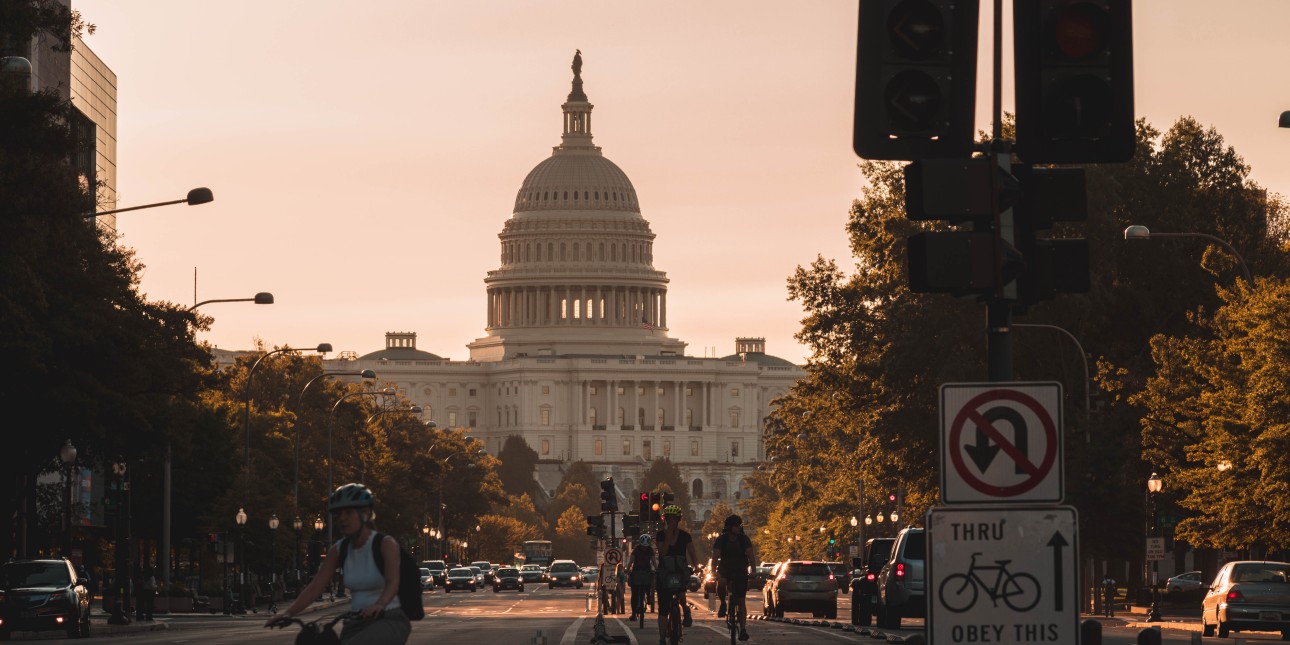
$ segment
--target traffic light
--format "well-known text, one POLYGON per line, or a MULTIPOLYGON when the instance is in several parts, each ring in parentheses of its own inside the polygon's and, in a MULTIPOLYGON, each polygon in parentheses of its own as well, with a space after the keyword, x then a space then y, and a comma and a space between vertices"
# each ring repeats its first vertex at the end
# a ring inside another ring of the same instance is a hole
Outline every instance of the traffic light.
POLYGON ((630 538, 635 538, 639 536, 641 532, 640 520, 640 516, 636 515, 623 515, 623 535, 630 538))
POLYGON ((1014 3, 1014 42, 1017 155, 1026 163, 1097 163, 1129 161, 1135 148, 1131 0, 1029 0, 1014 3))
POLYGON ((602 538, 606 536, 606 530, 604 517, 600 515, 587 515, 586 520, 587 524, 586 529, 586 534, 590 536, 602 538))
POLYGON ((1020 191, 1017 180, 990 155, 963 159, 920 159, 904 167, 906 218, 916 221, 945 220, 954 225, 971 224, 971 229, 920 232, 909 238, 907 248, 909 289, 918 293, 949 293, 957 295, 1002 295, 1004 287, 1014 279, 1021 267, 1020 255, 1012 244, 1010 226, 1007 234, 996 223, 1018 198, 1020 191))
POLYGON ((614 481, 611 476, 600 482, 601 491, 600 494, 601 503, 600 507, 602 511, 609 512, 613 512, 618 510, 618 505, 614 481))
POLYGON ((220 552, 220 548, 221 536, 217 533, 208 533, 208 548, 209 552, 214 553, 220 552))
POLYGON ((978 0, 860 0, 859 9, 856 92, 853 139, 853 149, 865 159, 910 160, 925 157, 968 156, 974 143, 978 18, 978 0))
POLYGON ((638 516, 641 518, 648 518, 650 515, 651 501, 649 492, 642 492, 639 497, 638 516))
POLYGON ((665 491, 661 493, 661 501, 660 514, 662 513, 662 509, 670 505, 674 504, 675 494, 665 491))
POLYGON ((649 517, 654 520, 661 520, 661 515, 663 507, 661 493, 655 492, 650 494, 650 513, 649 517))
POLYGON ((1013 172, 1021 181, 1022 196, 1013 210, 1017 244, 1026 267, 1018 278, 1019 313, 1023 313, 1026 307, 1054 297, 1059 293, 1086 293, 1090 287, 1089 247, 1086 239, 1042 239, 1037 237, 1038 232, 1051 229, 1055 222, 1073 222, 1086 220, 1088 215, 1085 169, 1081 167, 1037 168, 1024 164, 1013 167, 1013 172))

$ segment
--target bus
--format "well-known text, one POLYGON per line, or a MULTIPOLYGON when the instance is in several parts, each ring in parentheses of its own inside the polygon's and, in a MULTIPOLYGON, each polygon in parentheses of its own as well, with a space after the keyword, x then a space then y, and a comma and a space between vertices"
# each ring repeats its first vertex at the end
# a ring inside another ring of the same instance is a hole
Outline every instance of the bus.
POLYGON ((535 564, 545 567, 549 566, 553 560, 553 555, 552 542, 547 540, 530 540, 523 542, 521 552, 524 557, 524 564, 535 564))

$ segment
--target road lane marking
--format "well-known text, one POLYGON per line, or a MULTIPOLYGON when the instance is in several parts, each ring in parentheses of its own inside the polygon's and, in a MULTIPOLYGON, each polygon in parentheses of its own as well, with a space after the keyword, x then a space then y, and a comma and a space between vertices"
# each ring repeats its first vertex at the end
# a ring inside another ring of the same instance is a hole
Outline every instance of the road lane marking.
POLYGON ((563 635, 560 642, 560 645, 573 645, 575 642, 577 633, 581 625, 585 621, 585 617, 579 617, 573 622, 563 635))
POLYGON ((615 617, 613 619, 625 633, 631 645, 640 645, 636 637, 635 637, 633 629, 622 621, 621 619, 615 617))

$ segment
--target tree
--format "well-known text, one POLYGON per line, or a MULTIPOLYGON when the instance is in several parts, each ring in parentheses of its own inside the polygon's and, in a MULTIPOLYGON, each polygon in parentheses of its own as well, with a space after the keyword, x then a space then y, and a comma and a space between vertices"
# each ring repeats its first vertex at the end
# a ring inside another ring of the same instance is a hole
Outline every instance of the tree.
MULTIPOLYGON (((197 401, 211 378, 209 354, 194 340, 201 323, 181 305, 148 301, 138 292, 139 261, 84 215, 96 211, 96 186, 84 180, 70 161, 84 148, 70 124, 76 122, 75 108, 52 92, 28 93, 26 83, 0 82, 0 192, 0 347, 16 377, 0 393, 0 403, 13 412, 28 411, 54 432, 11 432, 0 460, 0 467, 9 479, 8 494, 0 496, 0 517, 10 518, 9 530, 0 532, 0 554, 17 555, 18 534, 30 519, 21 514, 22 500, 32 495, 37 474, 68 438, 79 448, 78 461, 105 473, 104 463, 121 459, 132 465, 138 483, 159 472, 164 445, 186 442, 205 416, 197 401)), ((46 0, 6 2, 0 10, 0 43, 28 43, 37 34, 53 38, 64 52, 78 33, 92 28, 63 3, 46 0)), ((217 457, 209 474, 217 483, 222 475, 217 457)))
POLYGON ((486 514, 479 518, 480 529, 475 538, 478 557, 493 563, 512 563, 515 559, 514 554, 520 551, 521 546, 524 541, 542 538, 543 534, 538 528, 524 523, 516 518, 493 514, 486 514))
POLYGON ((539 457, 536 451, 532 449, 520 435, 509 435, 496 456, 501 463, 498 472, 505 490, 508 494, 519 495, 530 494, 534 490, 535 484, 534 473, 539 457))
POLYGON ((564 515, 568 509, 573 508, 583 515, 600 513, 599 497, 593 497, 591 491, 583 487, 582 483, 572 483, 561 489, 547 507, 547 516, 549 524, 554 527, 560 517, 564 515))
MULTIPOLYGON (((1018 380, 1053 380, 1065 382, 1067 501, 1098 521, 1086 524, 1080 538, 1085 556, 1124 557, 1123 536, 1138 533, 1143 512, 1139 492, 1143 482, 1142 437, 1122 431, 1137 424, 1144 410, 1133 399, 1157 370, 1144 348, 1157 333, 1170 337, 1196 334, 1196 321, 1222 303, 1215 282, 1229 283, 1237 274, 1230 258, 1193 240, 1125 242, 1122 231, 1128 224, 1145 224, 1157 230, 1210 233, 1231 242, 1259 274, 1286 276, 1286 210, 1280 197, 1268 195, 1248 179, 1248 167, 1213 129, 1184 117, 1163 134, 1140 121, 1136 155, 1130 163, 1088 166, 1089 222, 1054 229, 1057 236, 1083 235, 1091 241, 1091 293, 1064 296, 1031 308, 1018 322, 1058 325, 1078 337, 1096 365, 1093 387, 1099 410, 1083 410, 1082 357, 1044 331, 1015 327, 1015 370, 1018 380)), ((910 293, 906 285, 905 240, 915 232, 945 226, 905 219, 902 167, 890 162, 865 162, 860 167, 869 185, 853 204, 846 228, 855 260, 853 272, 822 256, 789 277, 789 297, 802 303, 805 312, 798 338, 812 349, 806 375, 772 413, 765 442, 770 467, 750 477, 750 488, 774 490, 773 502, 754 498, 746 507, 778 536, 769 549, 778 556, 792 549, 783 538, 824 518, 848 518, 878 504, 878 496, 897 487, 905 489, 905 517, 917 517, 938 498, 938 388, 942 383, 980 380, 986 373, 980 303, 938 295, 910 293), (860 499, 856 480, 863 482, 864 499, 860 499)))
POLYGON ((726 501, 722 500, 717 502, 708 518, 703 524, 695 538, 698 554, 701 560, 706 560, 712 557, 712 541, 705 537, 710 534, 724 532, 724 520, 735 512, 726 501))
POLYGON ((518 496, 508 495, 505 501, 495 506, 492 514, 514 519, 526 525, 537 529, 539 537, 531 539, 544 539, 549 531, 549 521, 538 511, 528 493, 518 496))
POLYGON ((575 507, 569 507, 560 515, 555 524, 556 528, 552 542, 553 556, 560 559, 586 560, 592 553, 592 549, 588 546, 593 537, 586 535, 586 515, 575 507))

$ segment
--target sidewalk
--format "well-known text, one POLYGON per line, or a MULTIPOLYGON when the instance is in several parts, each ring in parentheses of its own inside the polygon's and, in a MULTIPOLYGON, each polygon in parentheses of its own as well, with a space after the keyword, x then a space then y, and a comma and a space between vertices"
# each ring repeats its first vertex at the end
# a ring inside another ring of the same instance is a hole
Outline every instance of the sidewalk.
POLYGON ((1157 627, 1163 629, 1168 629, 1188 631, 1202 631, 1202 626, 1199 615, 1199 609, 1182 608, 1166 604, 1161 606, 1161 621, 1149 622, 1147 618, 1149 613, 1149 607, 1130 606, 1127 611, 1117 610, 1114 617, 1110 618, 1088 613, 1082 613, 1080 619, 1093 619, 1102 622, 1106 625, 1140 629, 1157 627))
MULTIPOLYGON (((184 629, 212 620, 235 620, 265 622, 268 618, 267 608, 256 613, 230 614, 203 612, 157 614, 154 621, 142 621, 131 619, 130 623, 123 626, 108 623, 110 613, 102 611, 101 606, 96 606, 91 612, 91 636, 127 634, 175 629, 184 629)), ((348 606, 349 598, 342 598, 330 602, 324 599, 311 603, 300 615, 319 611, 324 611, 337 606, 348 606)), ((16 632, 14 636, 19 639, 32 632, 16 632)), ((278 605, 280 609, 285 609, 286 603, 278 605)))

